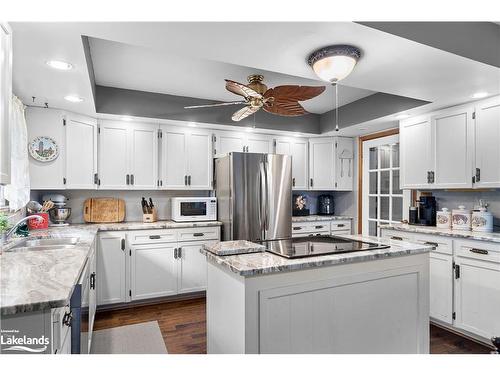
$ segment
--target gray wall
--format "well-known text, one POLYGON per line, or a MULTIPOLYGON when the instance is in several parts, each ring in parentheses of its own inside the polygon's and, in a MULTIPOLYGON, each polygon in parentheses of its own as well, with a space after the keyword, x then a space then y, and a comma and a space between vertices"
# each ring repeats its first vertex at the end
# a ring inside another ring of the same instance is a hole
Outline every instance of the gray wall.
MULTIPOLYGON (((125 200, 126 210, 126 214, 125 221, 142 221, 142 209, 140 203, 142 197, 148 198, 151 197, 157 209, 160 220, 167 220, 171 218, 171 198, 179 196, 194 196, 204 197, 209 196, 210 191, 119 191, 111 190, 107 191, 83 190, 67 190, 63 191, 54 191, 52 192, 61 194, 69 198, 67 206, 71 207, 72 211, 69 223, 83 223, 83 205, 86 198, 107 197, 120 198, 125 200)), ((43 194, 48 193, 45 191, 31 191, 31 199, 41 201, 43 194)))

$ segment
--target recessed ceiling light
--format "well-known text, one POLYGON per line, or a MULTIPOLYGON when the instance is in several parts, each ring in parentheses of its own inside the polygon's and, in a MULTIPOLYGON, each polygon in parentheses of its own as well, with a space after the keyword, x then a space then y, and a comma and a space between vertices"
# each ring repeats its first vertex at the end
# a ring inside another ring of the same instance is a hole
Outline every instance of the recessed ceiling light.
POLYGON ((65 100, 76 103, 81 102, 84 100, 80 97, 73 95, 68 95, 64 97, 65 100))
POLYGON ((255 129, 248 127, 244 130, 247 132, 251 132, 255 129))
POLYGON ((133 119, 131 117, 127 116, 122 116, 121 119, 123 121, 133 121, 133 119))
POLYGON ((488 93, 486 92, 477 92, 473 94, 472 97, 473 98, 477 99, 486 97, 487 95, 488 97, 488 93))
POLYGON ((64 70, 71 70, 73 67, 73 65, 69 63, 63 61, 57 60, 50 60, 46 62, 47 65, 55 69, 64 70))
POLYGON ((196 123, 192 122, 189 122, 188 125, 190 127, 196 127, 197 126, 196 123))
POLYGON ((294 133, 293 136, 296 137, 301 137, 301 133, 294 133))
POLYGON ((395 118, 399 120, 405 119, 410 117, 410 115, 406 114, 402 114, 400 115, 399 115, 395 118))
POLYGON ((364 130, 362 131, 367 130, 369 129, 365 127, 360 127, 359 130, 364 130))

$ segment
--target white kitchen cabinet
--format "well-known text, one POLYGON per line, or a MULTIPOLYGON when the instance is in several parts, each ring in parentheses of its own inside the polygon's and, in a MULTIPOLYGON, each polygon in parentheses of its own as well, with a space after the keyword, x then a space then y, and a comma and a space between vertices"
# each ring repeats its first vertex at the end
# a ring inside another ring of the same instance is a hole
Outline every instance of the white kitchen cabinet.
POLYGON ((200 252, 204 244, 211 245, 217 241, 207 241, 203 242, 198 241, 194 242, 179 243, 179 248, 178 279, 178 293, 185 293, 205 290, 207 285, 207 265, 206 256, 200 252))
POLYGON ((311 138, 309 141, 309 185, 311 190, 335 190, 335 138, 331 137, 326 137, 324 138, 311 138))
POLYGON ((0 22, 0 185, 10 184, 10 166, 11 162, 10 147, 10 109, 12 93, 12 31, 9 25, 4 22, 0 22))
POLYGON ((142 245, 135 245, 131 246, 131 264, 130 281, 131 300, 136 300, 159 297, 177 294, 177 262, 175 257, 176 243, 163 244, 142 245))
POLYGON ((66 186, 67 189, 95 189, 98 183, 97 174, 97 123, 96 119, 74 114, 68 114, 66 117, 66 133, 65 138, 66 160, 65 164, 66 186))
POLYGON ((473 173, 475 181, 474 187, 483 188, 500 188, 500 97, 495 98, 478 103, 475 108, 474 137, 474 151, 475 169, 473 173))
POLYGON ((354 159, 354 146, 352 138, 338 137, 335 141, 335 190, 345 191, 349 191, 353 190, 354 159))
POLYGON ((65 158, 65 111, 31 107, 26 109, 26 117, 28 136, 28 143, 37 137, 44 136, 52 138, 58 146, 59 154, 56 159, 46 162, 37 161, 33 157, 29 156, 30 189, 66 189, 66 184, 65 169, 66 165, 65 158))
POLYGON ((99 127, 99 176, 101 189, 134 189, 138 190, 151 189, 156 189, 157 185, 158 165, 158 128, 156 124, 138 123, 132 123, 120 121, 102 120, 99 127))
POLYGON ((308 140, 303 138, 278 138, 276 141, 275 153, 278 154, 292 155, 292 189, 299 190, 306 190, 309 188, 308 175, 308 140))
POLYGON ((453 301, 453 256, 445 254, 441 254, 432 252, 429 257, 430 261, 430 317, 452 325, 453 301))
POLYGON ((127 260, 125 232, 101 232, 98 237, 97 258, 97 301, 98 305, 102 305, 125 302, 127 298, 126 293, 126 272, 127 260))
POLYGON ((225 155, 230 152, 240 152, 263 153, 273 153, 273 136, 264 134, 244 133, 219 131, 221 132, 215 132, 215 151, 214 153, 216 157, 225 155))
POLYGON ((422 117, 413 118, 400 122, 400 146, 401 176, 401 187, 404 189, 429 188, 430 184, 430 172, 432 168, 431 145, 431 121, 429 116, 420 116, 422 117))
POLYGON ((433 162, 432 167, 433 177, 432 188, 467 188, 472 187, 472 144, 471 140, 472 128, 472 116, 473 108, 469 106, 465 107, 460 107, 440 112, 432 117, 431 122, 431 142, 432 146, 431 153, 433 162))
POLYGON ((212 137, 210 132, 202 129, 189 129, 167 126, 161 126, 161 187, 165 189, 193 189, 208 190, 212 188, 212 172, 213 168, 212 151, 212 137))

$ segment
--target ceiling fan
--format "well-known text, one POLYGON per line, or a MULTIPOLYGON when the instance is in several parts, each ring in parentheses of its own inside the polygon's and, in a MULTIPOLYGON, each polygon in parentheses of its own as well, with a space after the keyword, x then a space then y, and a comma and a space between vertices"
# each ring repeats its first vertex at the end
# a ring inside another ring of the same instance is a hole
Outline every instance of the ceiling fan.
POLYGON ((232 116, 232 121, 239 121, 260 110, 261 108, 270 113, 282 116, 300 116, 308 113, 298 102, 311 99, 319 95, 325 90, 325 86, 308 86, 288 85, 278 86, 270 89, 263 83, 264 75, 254 74, 247 77, 249 83, 246 85, 230 80, 226 79, 226 89, 234 94, 242 96, 244 100, 203 105, 186 106, 185 109, 216 107, 222 106, 244 104, 245 106, 234 113, 232 116))

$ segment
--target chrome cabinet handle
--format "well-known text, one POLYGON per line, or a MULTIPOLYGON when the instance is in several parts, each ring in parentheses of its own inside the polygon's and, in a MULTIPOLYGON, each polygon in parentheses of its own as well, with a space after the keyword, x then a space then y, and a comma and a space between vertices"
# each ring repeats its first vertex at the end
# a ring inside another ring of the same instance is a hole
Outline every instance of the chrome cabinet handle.
POLYGON ((473 253, 484 255, 487 255, 489 252, 487 250, 475 248, 471 248, 469 251, 473 253))

